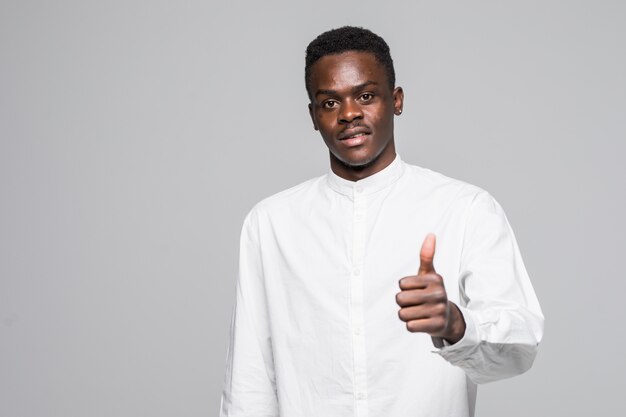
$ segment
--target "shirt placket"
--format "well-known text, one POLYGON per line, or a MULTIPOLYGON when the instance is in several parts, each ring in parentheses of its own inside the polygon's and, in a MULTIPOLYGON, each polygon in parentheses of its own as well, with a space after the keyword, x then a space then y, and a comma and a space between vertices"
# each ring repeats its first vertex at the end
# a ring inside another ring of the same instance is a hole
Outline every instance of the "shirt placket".
POLYGON ((363 284, 367 218, 367 201, 362 186, 354 185, 353 190, 354 209, 353 214, 353 243, 351 285, 351 316, 354 368, 354 387, 355 417, 368 417, 366 353, 363 312, 363 284))

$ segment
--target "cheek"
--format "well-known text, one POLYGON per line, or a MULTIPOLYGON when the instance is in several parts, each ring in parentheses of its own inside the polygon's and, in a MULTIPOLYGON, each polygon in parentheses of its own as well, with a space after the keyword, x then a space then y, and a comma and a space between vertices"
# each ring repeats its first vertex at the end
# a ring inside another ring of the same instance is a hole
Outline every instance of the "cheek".
POLYGON ((333 123, 334 119, 332 116, 326 115, 321 115, 323 116, 318 116, 316 120, 318 127, 319 131, 329 131, 333 129, 335 124, 333 123))
POLYGON ((370 115, 369 118, 372 127, 380 133, 386 132, 386 131, 390 130, 393 125, 393 118, 379 112, 375 112, 370 115))

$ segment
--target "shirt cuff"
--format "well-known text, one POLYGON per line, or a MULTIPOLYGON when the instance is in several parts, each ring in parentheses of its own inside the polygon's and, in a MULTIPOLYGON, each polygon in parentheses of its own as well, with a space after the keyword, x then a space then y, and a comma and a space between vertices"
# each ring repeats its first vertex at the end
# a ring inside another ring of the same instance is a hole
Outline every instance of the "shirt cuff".
POLYGON ((478 330, 477 319, 474 313, 469 309, 457 305, 463 316, 466 325, 465 332, 462 338, 454 344, 449 344, 444 338, 443 342, 443 346, 431 352, 438 354, 451 363, 456 364, 467 358, 478 346, 480 343, 480 339, 478 330))

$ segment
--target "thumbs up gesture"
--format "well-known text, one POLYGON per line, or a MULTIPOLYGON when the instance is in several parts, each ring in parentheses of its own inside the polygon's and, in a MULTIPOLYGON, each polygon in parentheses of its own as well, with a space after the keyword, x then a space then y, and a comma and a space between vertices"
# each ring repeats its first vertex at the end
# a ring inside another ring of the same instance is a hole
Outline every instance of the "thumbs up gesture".
POLYGON ((453 345, 463 337, 465 330, 465 324, 462 314, 456 305, 448 300, 442 277, 434 269, 433 261, 435 253, 436 239, 434 234, 428 234, 424 241, 420 253, 420 265, 417 275, 404 277, 399 281, 400 291, 396 296, 396 302, 401 307, 398 313, 400 320, 405 322, 408 331, 428 333, 432 337, 435 345, 440 345, 434 338, 443 338, 453 345))

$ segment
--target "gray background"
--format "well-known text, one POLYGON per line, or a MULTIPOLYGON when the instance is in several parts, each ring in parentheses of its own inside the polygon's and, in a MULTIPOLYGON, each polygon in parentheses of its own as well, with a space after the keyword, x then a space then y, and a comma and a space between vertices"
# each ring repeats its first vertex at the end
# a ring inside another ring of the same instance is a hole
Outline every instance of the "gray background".
POLYGON ((308 119, 303 81, 303 51, 310 40, 324 30, 346 24, 364 25, 381 34, 391 46, 399 83, 406 92, 405 112, 397 121, 397 145, 402 158, 488 189, 507 210, 546 317, 546 334, 533 370, 517 378, 479 387, 477 416, 567 416, 618 415, 624 411, 625 356, 624 307, 625 192, 626 110, 626 7, 623 1, 513 1, 401 2, 345 1, 291 2, 40 1, 2 2, 0 6, 0 415, 4 417, 39 416, 204 416, 217 415, 235 281, 239 231, 246 212, 263 197, 328 170, 327 152, 308 119))

